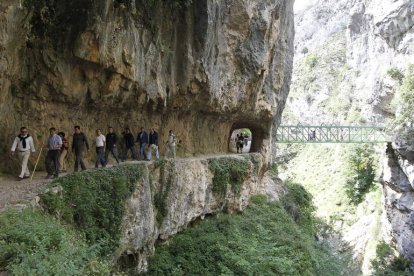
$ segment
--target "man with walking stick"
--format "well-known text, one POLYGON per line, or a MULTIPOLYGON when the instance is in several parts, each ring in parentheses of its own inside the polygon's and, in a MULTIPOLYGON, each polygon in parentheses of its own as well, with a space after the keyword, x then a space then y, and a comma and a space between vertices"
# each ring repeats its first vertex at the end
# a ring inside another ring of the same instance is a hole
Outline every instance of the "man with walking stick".
POLYGON ((34 146, 33 139, 28 133, 28 131, 26 127, 21 127, 20 129, 20 133, 14 140, 11 150, 12 155, 14 155, 16 150, 18 155, 19 160, 21 163, 21 172, 19 176, 18 177, 18 181, 20 181, 31 176, 28 167, 28 162, 30 155, 31 152, 35 152, 35 148, 34 146))

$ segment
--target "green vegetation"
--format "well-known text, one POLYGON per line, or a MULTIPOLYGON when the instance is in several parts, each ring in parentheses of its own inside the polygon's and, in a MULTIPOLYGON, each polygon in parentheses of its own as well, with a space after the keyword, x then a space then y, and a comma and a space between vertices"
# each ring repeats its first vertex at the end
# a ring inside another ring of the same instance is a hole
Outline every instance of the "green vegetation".
MULTIPOLYGON (((360 217, 369 218, 372 223, 359 230, 371 237, 365 247, 364 252, 356 262, 352 262, 352 253, 342 247, 338 249, 340 258, 347 262, 346 273, 352 275, 360 275, 362 271, 357 271, 362 263, 358 261, 364 261, 364 267, 368 267, 371 259, 375 257, 375 253, 377 242, 381 235, 381 217, 382 211, 381 196, 382 194, 379 183, 375 182, 370 190, 365 194, 364 199, 360 204, 350 204, 350 199, 347 194, 348 157, 356 152, 354 145, 287 145, 285 149, 281 148, 278 152, 283 152, 286 158, 280 157, 281 162, 278 165, 279 176, 289 179, 293 182, 300 183, 313 196, 313 202, 316 207, 316 216, 321 219, 324 223, 316 225, 323 236, 325 233, 328 237, 340 235, 349 237, 355 229, 357 223, 360 223, 360 217), (332 226, 327 228, 326 224, 332 226)), ((379 177, 379 170, 375 171, 379 167, 376 166, 377 158, 374 153, 373 166, 376 174, 375 179, 379 177)))
POLYGON ((123 216, 126 201, 134 192, 137 181, 143 174, 143 164, 131 164, 114 167, 110 169, 99 169, 72 174, 55 180, 51 185, 51 189, 54 187, 62 187, 62 192, 57 193, 49 192, 41 196, 41 202, 50 213, 70 224, 74 225, 85 234, 87 241, 91 244, 97 243, 102 244, 101 253, 105 255, 110 254, 117 245, 120 235, 120 228, 123 216))
POLYGON ((376 249, 377 257, 371 262, 373 270, 372 275, 376 275, 380 276, 385 275, 413 275, 413 273, 410 269, 407 261, 402 257, 396 254, 396 250, 386 243, 382 241, 378 244, 376 249))
POLYGON ((345 191, 352 204, 359 204, 364 200, 364 196, 373 188, 374 184, 375 177, 374 156, 374 151, 372 146, 364 145, 358 145, 351 148, 347 155, 346 164, 347 162, 346 171, 346 186, 345 191))
POLYGON ((251 137, 252 134, 250 130, 251 129, 245 128, 242 130, 242 135, 245 137, 251 137))
POLYGON ((227 192, 228 184, 230 184, 232 192, 238 195, 241 190, 241 186, 248 176, 249 170, 249 161, 243 158, 224 157, 217 159, 209 159, 209 168, 214 175, 213 180, 213 193, 219 197, 224 198, 227 192))
POLYGON ((155 256, 149 260, 150 265, 148 275, 337 275, 341 274, 340 263, 329 251, 325 245, 315 241, 313 231, 309 232, 310 227, 301 228, 301 225, 310 223, 307 218, 312 217, 310 197, 300 198, 304 191, 301 187, 291 184, 291 189, 281 203, 268 203, 263 195, 252 198, 249 206, 242 214, 232 215, 226 214, 207 219, 194 227, 186 230, 173 238, 169 245, 163 245, 157 248, 155 256), (296 221, 291 217, 289 213, 295 215, 296 221), (285 210, 283 206, 287 206, 289 211, 285 210))
POLYGON ((99 257, 100 245, 96 244, 92 246, 88 246, 83 236, 67 226, 64 226, 50 216, 42 214, 38 211, 26 209, 20 212, 14 211, 10 211, 0 214, 0 271, 5 270, 12 275, 108 275, 110 271, 109 263, 99 257))
POLYGON ((318 57, 317 55, 312 53, 312 54, 307 55, 304 62, 305 62, 306 65, 311 69, 315 67, 318 63, 318 57))
POLYGON ((400 82, 401 83, 404 78, 404 74, 397 68, 394 67, 387 70, 387 75, 391 77, 393 79, 400 82))
POLYGON ((309 233, 316 233, 316 229, 314 223, 315 217, 314 219, 313 213, 317 210, 313 204, 312 199, 313 198, 311 194, 307 192, 303 186, 295 183, 288 182, 286 184, 289 191, 281 200, 282 205, 286 211, 294 220, 298 224, 309 233))
POLYGON ((414 65, 410 65, 406 72, 405 77, 401 80, 401 84, 398 90, 397 95, 394 100, 393 104, 396 108, 396 115, 395 119, 391 123, 391 129, 393 130, 398 127, 398 133, 401 138, 412 140, 412 136, 414 132, 413 126, 414 110, 413 108, 414 104, 414 65))

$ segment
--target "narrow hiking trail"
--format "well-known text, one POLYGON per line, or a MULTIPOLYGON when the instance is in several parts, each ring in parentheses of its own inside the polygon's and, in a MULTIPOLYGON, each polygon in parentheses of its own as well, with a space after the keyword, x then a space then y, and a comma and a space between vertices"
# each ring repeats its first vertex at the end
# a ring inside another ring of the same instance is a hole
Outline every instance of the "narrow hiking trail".
MULTIPOLYGON (((28 178, 21 181, 16 181, 17 178, 11 175, 0 175, 0 213, 10 208, 21 209, 30 206, 31 202, 35 199, 38 194, 42 193, 53 179, 45 179, 46 172, 36 172, 32 181, 28 178)), ((228 153, 230 154, 203 155, 184 158, 176 158, 176 161, 205 160, 211 158, 216 158, 232 156, 236 157, 245 155, 249 153, 237 154, 228 153)), ((144 163, 152 163, 156 160, 150 161, 128 161, 120 163, 121 167, 123 164, 144 163)), ((67 175, 69 173, 62 173, 60 177, 67 175)), ((108 164, 108 168, 115 166, 108 164)), ((92 167, 88 170, 94 169, 92 167)))

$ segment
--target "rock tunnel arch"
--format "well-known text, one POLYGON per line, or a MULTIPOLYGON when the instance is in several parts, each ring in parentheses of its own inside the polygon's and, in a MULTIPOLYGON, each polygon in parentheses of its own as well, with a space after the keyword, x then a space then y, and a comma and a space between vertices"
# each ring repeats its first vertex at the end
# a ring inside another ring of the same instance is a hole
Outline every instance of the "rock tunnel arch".
POLYGON ((251 133, 251 136, 249 140, 250 141, 250 149, 249 153, 258 152, 260 152, 262 147, 263 141, 265 138, 265 133, 263 129, 261 127, 251 123, 242 122, 238 122, 233 124, 230 130, 228 138, 228 152, 233 152, 234 145, 234 141, 232 137, 234 136, 233 133, 240 131, 244 129, 248 129, 251 133))

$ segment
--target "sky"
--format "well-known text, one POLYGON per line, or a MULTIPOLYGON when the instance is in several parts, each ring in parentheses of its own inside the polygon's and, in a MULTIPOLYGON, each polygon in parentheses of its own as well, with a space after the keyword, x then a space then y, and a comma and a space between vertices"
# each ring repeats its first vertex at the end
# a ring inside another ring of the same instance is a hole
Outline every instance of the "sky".
POLYGON ((295 0, 294 8, 294 12, 296 13, 312 5, 318 1, 316 0, 295 0))

